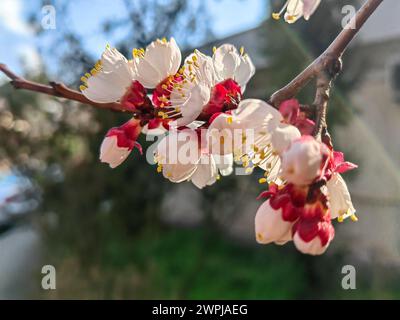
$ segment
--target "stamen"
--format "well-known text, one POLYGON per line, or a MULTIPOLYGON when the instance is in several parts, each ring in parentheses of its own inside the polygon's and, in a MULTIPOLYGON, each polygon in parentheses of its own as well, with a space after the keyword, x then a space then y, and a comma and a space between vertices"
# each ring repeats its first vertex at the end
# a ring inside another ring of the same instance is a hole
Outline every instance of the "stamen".
POLYGON ((287 0, 283 7, 281 9, 278 13, 272 13, 272 18, 276 20, 279 20, 280 18, 280 17, 287 7, 288 5, 290 0, 287 0))
POLYGON ((267 179, 265 178, 260 178, 259 181, 260 184, 264 184, 267 183, 267 179))

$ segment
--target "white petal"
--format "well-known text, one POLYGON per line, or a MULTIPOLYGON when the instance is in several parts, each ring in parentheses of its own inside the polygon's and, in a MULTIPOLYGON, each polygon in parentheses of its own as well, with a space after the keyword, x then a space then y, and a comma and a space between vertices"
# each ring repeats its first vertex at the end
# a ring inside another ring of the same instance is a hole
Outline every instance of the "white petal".
POLYGON ((233 140, 234 138, 234 130, 235 128, 234 123, 228 120, 232 118, 229 114, 222 113, 212 121, 207 131, 207 139, 211 154, 217 155, 232 154, 234 146, 233 140))
POLYGON ((234 112, 234 121, 240 123, 242 128, 255 128, 263 126, 265 129, 268 123, 274 124, 269 126, 271 130, 280 123, 282 119, 282 116, 279 111, 274 108, 267 103, 261 100, 257 99, 246 99, 241 101, 238 107, 234 112))
POLYGON ((221 81, 225 79, 234 78, 236 70, 241 62, 240 56, 236 48, 232 45, 228 44, 224 44, 215 50, 213 57, 214 67, 218 76, 221 81))
POLYGON ((202 112, 203 106, 207 104, 210 98, 210 91, 209 87, 201 85, 195 85, 189 95, 187 100, 181 107, 182 118, 177 119, 176 124, 178 126, 183 126, 191 123, 196 120, 196 119, 200 114, 202 112))
POLYGON ((114 168, 120 165, 129 155, 131 151, 127 148, 118 147, 117 142, 117 136, 108 136, 110 137, 105 137, 101 145, 100 150, 100 161, 104 163, 108 163, 111 168, 114 168))
MULTIPOLYGON (((181 61, 181 54, 180 50, 175 41, 172 37, 170 41, 155 40, 147 46, 147 47, 143 58, 139 58, 148 62, 158 73, 159 78, 158 83, 165 79, 169 76, 176 74, 179 68, 181 61)), ((147 76, 144 74, 140 73, 140 76, 145 77, 147 76)))
POLYGON ((256 214, 255 221, 255 230, 257 243, 266 244, 274 242, 281 244, 291 240, 291 229, 294 223, 286 221, 282 219, 282 209, 274 210, 270 205, 268 200, 263 203, 258 210, 256 214))
POLYGON ((230 175, 233 171, 233 154, 220 155, 216 155, 214 154, 213 156, 217 167, 222 176, 226 176, 230 175))
POLYGON ((299 236, 297 232, 293 235, 293 240, 296 247, 299 251, 305 254, 316 255, 320 255, 324 253, 328 247, 329 246, 329 242, 324 246, 323 247, 321 241, 318 236, 316 237, 312 240, 308 242, 306 242, 299 236))
POLYGON ((210 87, 214 86, 219 80, 216 74, 212 58, 204 54, 198 50, 194 50, 196 51, 190 55, 185 59, 184 70, 184 74, 186 78, 190 79, 190 70, 191 68, 196 76, 195 81, 203 85, 207 85, 210 87), (192 63, 195 58, 196 64, 192 63), (192 66, 190 69, 190 64, 192 66))
POLYGON ((287 10, 285 14, 285 21, 289 23, 293 23, 303 16, 303 12, 304 6, 303 1, 295 0, 290 0, 288 6, 287 5, 287 10))
POLYGON ((212 156, 208 155, 202 155, 200 161, 197 166, 197 168, 193 175, 192 174, 191 180, 194 185, 200 189, 204 188, 206 186, 213 184, 216 180, 218 175, 218 171, 214 160, 212 156))
POLYGON ((198 147, 197 134, 191 130, 186 130, 184 131, 170 131, 170 134, 161 140, 157 147, 155 154, 158 163, 162 166, 162 170, 164 177, 176 183, 188 180, 195 171, 200 157, 198 147))
POLYGON ((141 133, 151 136, 157 136, 162 135, 166 133, 167 129, 166 130, 162 124, 161 124, 156 128, 152 129, 148 129, 148 124, 146 124, 142 129, 141 133))
POLYGON ((238 67, 235 72, 234 79, 241 87, 243 93, 248 82, 253 76, 254 75, 256 70, 255 67, 250 58, 246 53, 245 55, 240 57, 240 63, 238 67))
POLYGON ((123 79, 114 72, 100 72, 94 76, 90 77, 87 82, 87 89, 83 90, 82 92, 85 97, 94 102, 101 103, 109 103, 118 101, 125 93, 127 89, 130 85, 132 80, 128 78, 127 79, 123 79))
POLYGON ((154 88, 164 79, 157 69, 150 63, 145 59, 141 57, 139 58, 134 58, 132 61, 132 65, 133 65, 135 69, 136 79, 146 88, 154 88))
POLYGON ((257 165, 257 166, 266 171, 267 174, 266 178, 268 182, 273 182, 279 185, 281 181, 280 179, 281 169, 281 162, 280 158, 277 154, 276 156, 270 156, 267 161, 261 163, 257 165))
POLYGON ((304 18, 305 20, 309 20, 310 17, 315 11, 319 5, 321 1, 322 0, 303 0, 304 6, 303 10, 304 18))
POLYGON ((135 77, 134 71, 131 65, 123 55, 116 49, 107 47, 105 51, 103 52, 101 60, 101 69, 96 74, 89 77, 86 84, 87 88, 81 92, 90 100, 99 103, 109 103, 118 101, 125 93, 127 89, 131 84, 135 77))
POLYGON ((332 177, 327 183, 331 216, 332 219, 338 218, 340 216, 344 219, 353 215, 356 211, 352 203, 350 194, 348 190, 347 186, 344 180, 340 174, 336 173, 332 177))
POLYGON ((271 139, 272 145, 275 151, 280 154, 287 149, 288 149, 292 142, 293 141, 301 137, 301 133, 300 132, 296 127, 289 124, 286 124, 282 123, 277 126, 275 130, 272 134, 272 138, 271 139))

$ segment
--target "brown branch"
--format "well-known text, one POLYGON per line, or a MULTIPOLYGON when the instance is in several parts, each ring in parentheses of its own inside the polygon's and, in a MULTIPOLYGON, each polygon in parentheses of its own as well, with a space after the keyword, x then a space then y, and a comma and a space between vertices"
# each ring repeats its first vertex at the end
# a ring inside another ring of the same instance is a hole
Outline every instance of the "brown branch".
POLYGON ((273 94, 270 99, 270 103, 277 108, 283 101, 295 97, 302 88, 310 81, 316 77, 317 87, 314 103, 316 118, 316 126, 314 134, 318 139, 327 140, 326 142, 330 144, 330 138, 327 131, 326 118, 327 108, 329 100, 329 96, 333 81, 336 76, 341 70, 342 65, 341 58, 348 45, 360 30, 364 24, 382 2, 384 0, 368 0, 359 10, 344 29, 340 33, 328 48, 303 71, 284 87, 273 94))
POLYGON ((377 7, 384 1, 382 0, 368 0, 336 38, 328 48, 304 70, 287 85, 273 94, 270 99, 270 101, 276 108, 283 101, 292 98, 312 79, 327 67, 333 61, 340 59, 348 45, 377 7), (354 29, 351 28, 352 25, 356 25, 354 29))
POLYGON ((52 82, 48 85, 38 83, 27 80, 17 75, 13 72, 4 64, 0 64, 0 71, 4 73, 7 77, 11 79, 10 83, 12 84, 15 89, 22 89, 41 93, 57 97, 75 101, 90 105, 102 109, 109 109, 122 112, 124 111, 122 105, 118 103, 106 103, 102 104, 93 102, 88 99, 81 93, 77 91, 71 89, 66 86, 62 83, 52 82))

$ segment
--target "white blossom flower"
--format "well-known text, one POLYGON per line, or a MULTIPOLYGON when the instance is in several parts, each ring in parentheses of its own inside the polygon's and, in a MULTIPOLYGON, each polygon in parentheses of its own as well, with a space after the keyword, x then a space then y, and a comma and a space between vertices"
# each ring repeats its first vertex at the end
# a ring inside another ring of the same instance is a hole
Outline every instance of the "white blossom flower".
POLYGON ((287 0, 283 7, 279 13, 273 13, 272 16, 275 19, 279 19, 283 12, 286 10, 284 17, 286 22, 291 23, 296 22, 299 18, 304 17, 305 20, 309 20, 310 16, 315 12, 321 1, 322 0, 287 0))
POLYGON ((232 79, 236 81, 241 88, 242 94, 245 90, 246 86, 248 82, 255 73, 255 67, 250 58, 248 54, 244 52, 244 48, 242 47, 239 53, 235 46, 228 44, 224 44, 219 47, 214 49, 213 58, 214 68, 219 82, 223 81, 227 79, 232 79))
POLYGON ((190 124, 202 113, 207 119, 217 112, 224 112, 230 109, 235 109, 240 100, 248 82, 255 72, 255 68, 250 58, 242 49, 240 54, 235 47, 228 44, 226 44, 214 49, 213 59, 197 50, 185 59, 185 63, 179 72, 180 76, 173 78, 171 87, 168 83, 164 84, 164 92, 156 93, 161 97, 161 102, 168 105, 171 110, 175 110, 166 115, 169 117, 177 117, 176 126, 182 126, 190 124))
POLYGON ((175 183, 186 181, 191 181, 196 186, 201 189, 216 182, 221 175, 228 175, 232 173, 233 159, 232 155, 220 156, 215 156, 210 153, 206 145, 200 141, 197 132, 189 129, 179 131, 173 130, 169 134, 160 141, 155 152, 155 159, 158 164, 157 171, 163 173, 164 177, 175 183))
POLYGON ((278 181, 281 166, 280 153, 287 149, 292 141, 300 137, 301 135, 297 128, 288 124, 281 123, 282 117, 280 113, 274 108, 262 100, 252 99, 247 99, 242 101, 237 109, 228 114, 224 113, 215 118, 212 122, 209 128, 209 135, 210 147, 213 153, 220 153, 222 154, 233 153, 236 161, 242 161, 243 166, 250 172, 256 165, 266 171, 266 178, 261 180, 267 182, 278 181))
POLYGON ((130 88, 133 81, 137 81, 145 88, 154 88, 167 78, 176 74, 180 66, 181 60, 181 52, 173 37, 168 42, 165 38, 161 40, 158 39, 149 44, 146 49, 133 49, 133 59, 128 61, 117 49, 107 46, 100 59, 90 73, 86 73, 81 79, 83 83, 80 88, 82 92, 89 100, 100 103, 107 103, 119 101, 129 89, 136 91, 141 89, 141 93, 146 91, 140 87, 130 88))
POLYGON ((135 72, 131 64, 117 49, 107 46, 102 56, 90 73, 86 73, 81 79, 83 83, 80 88, 85 97, 92 101, 99 103, 109 103, 118 101, 125 93, 136 76, 135 72))
POLYGON ((354 221, 358 220, 355 214, 356 211, 352 203, 350 194, 348 190, 347 186, 344 180, 340 174, 334 173, 330 180, 327 181, 327 186, 330 208, 331 216, 332 220, 337 218, 341 223, 345 219, 349 217, 354 221))

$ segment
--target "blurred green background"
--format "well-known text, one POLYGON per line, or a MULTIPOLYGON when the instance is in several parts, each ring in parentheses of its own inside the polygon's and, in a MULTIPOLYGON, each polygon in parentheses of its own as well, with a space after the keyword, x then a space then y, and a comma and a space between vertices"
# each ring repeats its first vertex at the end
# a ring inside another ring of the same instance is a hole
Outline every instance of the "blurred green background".
MULTIPOLYGON (((381 33, 368 32, 353 45, 344 57, 345 69, 335 85, 329 116, 330 127, 349 160, 361 164, 358 172, 347 176, 356 206, 361 209, 359 225, 349 222, 336 226, 337 236, 326 255, 319 257, 302 256, 290 243, 283 247, 257 245, 253 238, 253 220, 259 202, 254 199, 263 188, 256 182, 263 172, 257 172, 251 176, 231 176, 204 190, 198 191, 189 183, 175 185, 166 181, 135 151, 122 166, 112 170, 98 160, 99 146, 107 129, 125 122, 128 116, 24 91, 15 91, 4 78, 0 78, 0 298, 151 299, 268 299, 399 298, 399 240, 396 235, 400 188, 398 153, 400 143, 394 138, 399 131, 387 132, 386 123, 398 124, 400 119, 398 99, 391 97, 399 93, 398 61, 390 55, 399 48, 400 31, 392 36, 393 27, 387 26, 381 33), (382 72, 388 73, 389 87, 378 91, 382 107, 394 112, 381 113, 382 119, 373 118, 376 104, 368 105, 368 96, 377 86, 373 79, 380 77, 382 72), (54 265, 57 271, 57 289, 46 291, 41 288, 41 267, 47 264, 54 265), (355 265, 357 272, 357 290, 344 290, 341 285, 343 265, 355 265), (389 190, 380 196, 378 179, 389 190), (383 72, 382 61, 395 61, 383 72), (365 158, 372 153, 375 162, 369 164, 365 158)), ((42 82, 56 80, 78 89, 80 76, 92 67, 108 42, 128 56, 132 48, 144 46, 156 38, 175 36, 183 51, 189 52, 196 46, 209 53, 213 46, 226 42, 245 47, 259 70, 248 86, 245 96, 267 99, 271 93, 285 84, 326 48, 341 28, 342 8, 348 4, 359 6, 359 1, 324 1, 309 23, 301 21, 292 26, 269 19, 271 10, 278 10, 285 1, 250 0, 218 1, 153 0, 143 1, 30 1, 4 0, 0 5, 0 61, 30 79, 42 82), (47 30, 42 27, 44 5, 53 5, 56 13, 56 30, 47 30)), ((386 4, 377 20, 373 20, 367 31, 388 20, 392 10, 386 4)), ((314 90, 311 83, 299 97, 303 103, 312 103, 314 90)), ((152 144, 141 139, 144 146, 152 144)))

